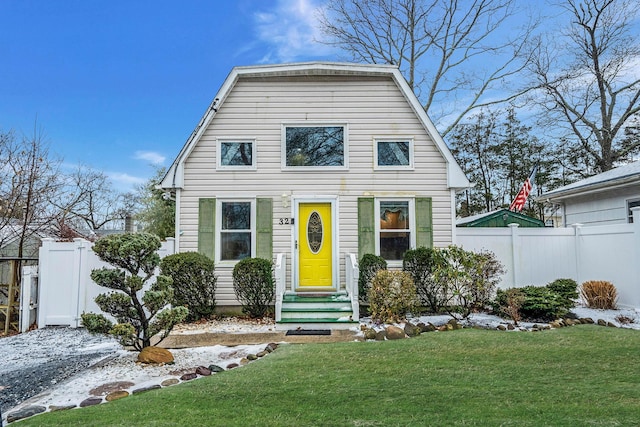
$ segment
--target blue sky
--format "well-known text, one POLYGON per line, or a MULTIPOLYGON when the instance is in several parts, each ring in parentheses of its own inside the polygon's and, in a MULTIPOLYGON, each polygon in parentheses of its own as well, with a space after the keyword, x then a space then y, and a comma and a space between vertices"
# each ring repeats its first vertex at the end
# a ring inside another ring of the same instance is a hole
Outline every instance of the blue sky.
POLYGON ((339 54, 326 46, 315 42, 314 11, 322 2, 318 0, 245 0, 223 1, 201 0, 176 1, 150 0, 63 0, 1 0, 0 5, 0 131, 14 130, 18 135, 33 136, 35 122, 50 144, 50 150, 63 158, 65 169, 82 163, 109 174, 118 190, 126 190, 152 176, 154 165, 168 165, 179 151, 233 66, 313 60, 340 60, 339 54))

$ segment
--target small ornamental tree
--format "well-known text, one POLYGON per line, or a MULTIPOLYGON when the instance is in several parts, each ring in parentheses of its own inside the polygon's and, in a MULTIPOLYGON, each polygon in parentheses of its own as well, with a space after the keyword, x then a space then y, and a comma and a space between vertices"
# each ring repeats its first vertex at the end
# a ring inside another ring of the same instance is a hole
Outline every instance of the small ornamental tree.
POLYGON ((385 259, 374 254, 364 254, 359 263, 359 271, 358 284, 359 298, 366 303, 368 300, 368 292, 371 286, 371 282, 379 270, 387 270, 387 263, 385 259))
MULTIPOLYGON (((118 323, 111 328, 109 332, 120 337, 122 344, 140 350, 151 345, 151 338, 158 334, 159 342, 166 338, 174 326, 186 318, 189 311, 184 307, 167 308, 173 297, 172 279, 166 276, 159 275, 146 291, 143 291, 144 286, 153 276, 160 262, 160 258, 157 252, 161 245, 158 236, 142 233, 134 234, 128 233, 103 237, 94 244, 93 250, 100 259, 116 267, 95 269, 91 273, 91 279, 99 285, 113 290, 114 292, 98 295, 95 300, 100 309, 114 317, 118 323)), ((97 320, 103 315, 83 314, 83 322, 89 331, 92 324, 105 326, 106 322, 97 320)))
POLYGON ((415 310, 419 303, 418 297, 416 293, 416 288, 410 274, 404 271, 399 271, 379 270, 376 274, 371 282, 371 286, 368 291, 368 297, 370 304, 370 309, 372 320, 379 322, 398 322, 404 319, 407 313, 415 310))

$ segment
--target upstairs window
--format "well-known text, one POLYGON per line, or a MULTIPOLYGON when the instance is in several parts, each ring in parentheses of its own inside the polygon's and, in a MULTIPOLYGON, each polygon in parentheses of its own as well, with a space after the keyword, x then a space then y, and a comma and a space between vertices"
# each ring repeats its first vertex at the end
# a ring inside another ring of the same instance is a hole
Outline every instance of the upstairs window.
POLYGON ((633 223, 633 213, 630 208, 639 207, 640 205, 640 199, 634 199, 632 200, 628 200, 627 203, 627 222, 629 223, 633 223))
POLYGON ((218 168, 223 169, 240 169, 255 168, 255 142, 252 140, 218 140, 217 154, 218 162, 218 168))
POLYGON ((283 137, 283 167, 288 168, 328 168, 341 169, 347 167, 347 161, 346 126, 330 125, 332 126, 307 125, 309 126, 284 126, 283 137))
POLYGON ((394 139, 392 140, 376 140, 374 145, 375 157, 375 165, 377 169, 413 169, 413 141, 410 139, 394 139))

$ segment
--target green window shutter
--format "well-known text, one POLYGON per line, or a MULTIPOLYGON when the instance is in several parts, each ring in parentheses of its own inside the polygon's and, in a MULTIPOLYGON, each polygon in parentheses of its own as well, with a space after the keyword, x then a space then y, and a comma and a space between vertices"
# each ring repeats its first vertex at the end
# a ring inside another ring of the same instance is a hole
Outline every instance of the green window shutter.
POLYGON ((273 202, 271 198, 258 198, 256 202, 256 257, 272 260, 273 252, 273 202))
POLYGON ((432 198, 415 198, 416 234, 416 243, 417 247, 433 248, 433 232, 432 209, 432 198))
POLYGON ((376 216, 374 211, 375 209, 374 198, 363 197, 358 199, 358 256, 361 260, 364 254, 375 254, 375 220, 376 216))
POLYGON ((215 220, 216 198, 199 198, 198 225, 198 252, 207 256, 213 260, 215 259, 215 220))

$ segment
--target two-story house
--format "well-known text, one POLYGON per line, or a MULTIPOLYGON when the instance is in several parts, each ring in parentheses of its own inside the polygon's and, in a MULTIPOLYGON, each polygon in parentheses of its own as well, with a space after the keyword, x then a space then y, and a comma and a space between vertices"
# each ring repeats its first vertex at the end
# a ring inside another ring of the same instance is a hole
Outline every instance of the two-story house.
POLYGON ((455 193, 470 184, 396 66, 317 62, 234 68, 160 184, 176 198, 176 244, 179 251, 200 251, 215 260, 218 277, 217 301, 219 306, 237 305, 232 282, 233 265, 245 257, 263 257, 274 261, 277 286, 276 319, 283 327, 311 323, 337 327, 357 321, 357 260, 369 252, 385 257, 390 267, 400 267, 404 252, 414 247, 448 246, 455 241, 455 193))

